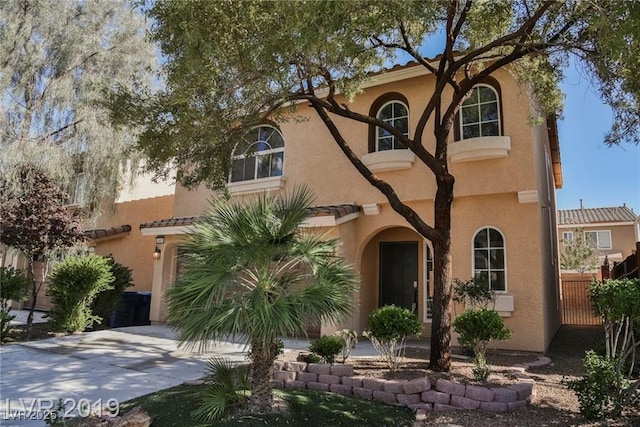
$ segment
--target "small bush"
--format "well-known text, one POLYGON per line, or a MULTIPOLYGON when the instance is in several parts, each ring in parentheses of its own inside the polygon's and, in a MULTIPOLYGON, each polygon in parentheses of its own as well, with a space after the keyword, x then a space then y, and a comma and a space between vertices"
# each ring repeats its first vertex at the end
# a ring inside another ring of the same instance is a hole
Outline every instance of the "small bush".
POLYGON ((312 341, 309 350, 323 359, 324 363, 334 364, 336 356, 340 353, 343 347, 343 344, 339 337, 332 335, 326 335, 312 341))
POLYGON ((375 349, 386 362, 392 371, 396 370, 404 355, 404 345, 405 341, 408 336, 414 336, 419 337, 422 330, 422 324, 417 316, 407 309, 391 305, 382 307, 373 311, 369 317, 369 330, 364 332, 364 336, 370 339, 375 349))
POLYGON ((587 352, 583 364, 585 369, 585 373, 582 379, 567 382, 567 386, 576 393, 579 402, 581 414, 588 420, 601 419, 611 414, 619 413, 621 409, 616 407, 622 402, 621 396, 628 383, 616 367, 616 361, 599 355, 592 351, 587 352))
POLYGON ((335 335, 341 340, 342 344, 341 354, 342 358, 342 363, 345 363, 350 356, 358 341, 358 337, 356 331, 347 329, 345 329, 336 332, 335 335))
POLYGON ((110 255, 107 259, 111 272, 115 279, 111 284, 112 288, 99 293, 96 297, 92 305, 92 313, 102 319, 101 326, 107 328, 109 318, 114 311, 117 311, 122 303, 122 295, 126 288, 133 286, 132 277, 132 270, 126 266, 115 261, 110 255))
POLYGON ((10 310, 9 301, 21 302, 26 300, 30 287, 27 277, 19 270, 9 267, 0 267, 0 342, 5 340, 11 328, 10 323, 16 316, 9 314, 10 310))
POLYGON ((205 383, 209 385, 200 395, 202 403, 200 407, 191 414, 196 418, 204 421, 211 422, 232 415, 245 406, 250 395, 251 385, 249 378, 249 373, 248 366, 244 365, 236 365, 228 359, 215 357, 209 360, 206 372, 205 383))
POLYGON ((483 380, 487 378, 490 372, 490 367, 487 365, 485 356, 487 344, 492 340, 504 340, 510 338, 512 332, 505 327, 502 319, 495 310, 481 309, 471 309, 465 311, 455 319, 452 325, 455 332, 461 335, 458 339, 460 346, 473 348, 475 354, 473 376, 478 380, 483 380))
POLYGON ((322 360, 319 356, 313 353, 299 353, 299 354, 296 360, 299 362, 310 363, 320 363, 322 360))
POLYGON ((50 284, 47 290, 47 295, 51 297, 54 307, 46 316, 51 318, 55 329, 73 333, 81 332, 102 319, 92 314, 91 305, 96 296, 101 292, 112 288, 110 284, 114 279, 107 259, 96 255, 67 258, 55 267, 50 278, 50 284))

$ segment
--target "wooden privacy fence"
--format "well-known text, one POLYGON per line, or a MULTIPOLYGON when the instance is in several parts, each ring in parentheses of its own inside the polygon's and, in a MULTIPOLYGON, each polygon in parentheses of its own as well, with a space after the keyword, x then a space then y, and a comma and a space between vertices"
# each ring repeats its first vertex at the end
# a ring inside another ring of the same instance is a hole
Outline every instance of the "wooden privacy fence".
POLYGON ((587 290, 590 284, 590 280, 562 280, 562 323, 568 325, 602 325, 602 318, 594 316, 591 302, 587 290))

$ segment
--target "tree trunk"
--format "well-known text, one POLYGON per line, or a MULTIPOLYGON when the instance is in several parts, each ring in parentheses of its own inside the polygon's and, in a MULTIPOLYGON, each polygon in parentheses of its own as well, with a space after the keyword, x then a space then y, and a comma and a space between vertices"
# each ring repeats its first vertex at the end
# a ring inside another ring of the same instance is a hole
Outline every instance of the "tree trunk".
POLYGON ((451 339, 450 329, 451 325, 450 309, 451 289, 451 240, 450 236, 451 218, 451 209, 453 198, 453 188, 454 180, 452 176, 448 174, 438 178, 438 188, 435 200, 435 228, 439 235, 438 239, 432 241, 434 252, 434 281, 433 314, 431 330, 431 347, 429 368, 434 371, 443 372, 449 371, 451 367, 450 343, 451 339))
POLYGON ((35 308, 37 301, 38 287, 35 278, 34 266, 33 255, 27 255, 28 263, 27 274, 27 278, 32 288, 31 304, 28 315, 27 319, 26 334, 26 338, 28 341, 31 337, 32 330, 32 326, 34 315, 35 308))
POLYGON ((273 370, 273 364, 275 356, 272 352, 265 352, 261 344, 254 342, 251 347, 252 369, 251 377, 252 383, 252 392, 249 401, 249 412, 256 413, 267 413, 271 412, 273 403, 272 387, 271 383, 273 370))

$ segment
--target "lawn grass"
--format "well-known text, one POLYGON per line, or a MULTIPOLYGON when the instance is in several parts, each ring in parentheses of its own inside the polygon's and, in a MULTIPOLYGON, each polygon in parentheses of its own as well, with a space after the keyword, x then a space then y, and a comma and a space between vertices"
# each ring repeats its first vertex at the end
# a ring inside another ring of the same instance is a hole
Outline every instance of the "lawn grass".
MULTIPOLYGON (((275 395, 288 402, 289 412, 285 414, 246 415, 223 421, 216 421, 213 425, 220 426, 298 426, 302 427, 317 426, 411 426, 415 418, 414 412, 405 407, 391 406, 376 402, 330 393, 325 393, 302 390, 283 389, 274 391, 275 395)), ((192 418, 191 413, 200 405, 198 395, 206 386, 182 385, 137 398, 121 404, 121 414, 137 406, 142 406, 153 418, 152 426, 157 427, 180 426, 207 426, 211 424, 192 418)))

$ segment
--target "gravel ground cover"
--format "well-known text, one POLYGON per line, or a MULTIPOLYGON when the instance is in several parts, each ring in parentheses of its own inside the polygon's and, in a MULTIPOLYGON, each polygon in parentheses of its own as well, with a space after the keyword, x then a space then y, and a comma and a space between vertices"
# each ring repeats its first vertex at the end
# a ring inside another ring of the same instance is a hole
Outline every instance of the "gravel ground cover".
MULTIPOLYGON (((587 422, 579 415, 579 405, 575 394, 564 385, 565 381, 576 379, 583 374, 582 359, 586 351, 597 347, 602 339, 603 330, 599 327, 568 326, 564 325, 554 339, 546 355, 552 359, 551 365, 543 368, 530 369, 527 374, 536 381, 535 394, 530 405, 513 412, 497 413, 482 411, 457 410, 449 412, 429 412, 424 420, 415 422, 415 426, 479 427, 492 426, 584 426, 588 427, 605 426, 619 427, 624 426, 640 427, 640 408, 626 413, 619 419, 599 422, 587 422)), ((397 373, 389 373, 384 364, 373 358, 351 358, 346 362, 353 365, 357 375, 385 378, 401 378, 408 379, 435 374, 427 371, 428 350, 420 348, 408 348, 403 368, 397 373)), ((494 371, 488 380, 490 385, 503 385, 516 381, 506 372, 507 368, 519 363, 536 361, 538 354, 528 353, 490 353, 487 358, 494 371)), ((443 376, 463 383, 480 384, 474 381, 471 374, 472 360, 455 358, 452 372, 443 376)), ((295 358, 296 352, 283 355, 285 359, 295 358)))

